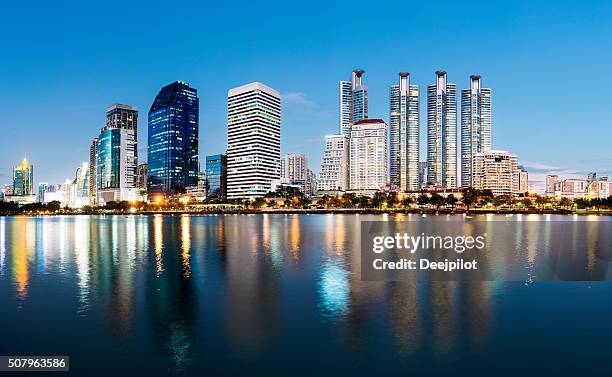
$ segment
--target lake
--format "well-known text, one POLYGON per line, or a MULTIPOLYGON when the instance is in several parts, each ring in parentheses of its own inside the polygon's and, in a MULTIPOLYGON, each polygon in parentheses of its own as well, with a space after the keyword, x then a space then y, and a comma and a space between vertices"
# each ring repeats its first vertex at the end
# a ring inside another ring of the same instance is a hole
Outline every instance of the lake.
POLYGON ((612 218, 600 216, 478 216, 360 215, 236 215, 0 217, 0 355, 70 355, 71 375, 103 376, 114 375, 172 376, 195 375, 280 375, 301 376, 324 375, 484 375, 562 375, 609 374, 612 345, 612 287, 606 254, 612 227, 612 218), (488 228, 494 245, 505 245, 491 262, 501 278, 470 282, 417 279, 409 281, 365 281, 361 279, 360 228, 362 221, 407 222, 442 229, 449 223, 468 223, 477 218, 478 223, 503 222, 510 226, 488 228), (594 274, 605 281, 541 281, 531 270, 548 252, 545 245, 569 233, 573 237, 569 267, 594 274), (503 279, 505 270, 513 271, 513 280, 503 279))

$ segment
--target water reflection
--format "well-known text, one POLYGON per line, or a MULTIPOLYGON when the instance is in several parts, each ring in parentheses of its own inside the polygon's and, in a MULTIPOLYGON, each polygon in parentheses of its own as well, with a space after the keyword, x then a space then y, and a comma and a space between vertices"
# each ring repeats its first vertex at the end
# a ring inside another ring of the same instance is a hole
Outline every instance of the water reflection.
MULTIPOLYGON (((56 318, 79 318, 72 325, 77 332, 100 327, 101 341, 109 344, 140 339, 160 357, 150 362, 158 369, 178 375, 198 366, 201 359, 223 358, 226 353, 238 360, 248 360, 283 344, 292 344, 302 337, 323 346, 337 345, 344 352, 370 352, 371 343, 408 358, 430 349, 439 361, 467 346, 482 352, 492 346, 495 328, 495 293, 504 286, 497 282, 447 282, 416 279, 400 282, 367 282, 361 280, 360 230, 361 220, 377 220, 383 217, 338 215, 304 216, 265 215, 261 216, 183 216, 130 216, 26 217, 0 218, 0 290, 3 294, 4 315, 50 306, 56 318), (46 299, 61 300, 62 305, 52 306, 46 299)), ((518 272, 526 274, 545 264, 560 276, 571 276, 578 265, 593 276, 605 276, 609 263, 610 221, 565 221, 562 227, 554 216, 543 221, 530 216, 506 218, 507 226, 502 231, 491 222, 474 221, 460 217, 399 215, 385 217, 389 226, 397 222, 405 223, 414 232, 446 228, 454 221, 462 221, 463 232, 468 236, 488 232, 487 243, 498 250, 490 256, 492 268, 505 278, 518 272), (568 246, 568 255, 558 255, 560 242, 568 246)))

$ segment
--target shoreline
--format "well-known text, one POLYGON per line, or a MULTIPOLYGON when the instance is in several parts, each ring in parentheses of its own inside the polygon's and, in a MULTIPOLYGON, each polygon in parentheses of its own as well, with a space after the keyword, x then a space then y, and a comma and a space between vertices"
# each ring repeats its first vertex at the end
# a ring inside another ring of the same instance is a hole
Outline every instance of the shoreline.
MULTIPOLYGON (((88 216, 105 215, 143 215, 147 216, 160 215, 182 215, 186 214, 195 215, 238 215, 269 214, 345 214, 359 215, 364 214, 407 214, 430 215, 466 215, 466 209, 441 209, 437 211, 434 209, 366 209, 344 208, 335 208, 333 209, 300 209, 238 210, 200 211, 187 210, 165 211, 142 211, 138 212, 122 211, 107 211, 103 212, 93 211, 81 211, 57 213, 21 214, 0 214, 0 217, 10 217, 25 216, 29 217, 46 216, 75 216, 84 215, 88 216)), ((471 209, 468 216, 487 215, 491 214, 502 215, 581 215, 579 216, 591 215, 612 216, 612 211, 602 211, 598 212, 592 211, 550 210, 538 210, 534 209, 522 210, 494 209, 471 209)))

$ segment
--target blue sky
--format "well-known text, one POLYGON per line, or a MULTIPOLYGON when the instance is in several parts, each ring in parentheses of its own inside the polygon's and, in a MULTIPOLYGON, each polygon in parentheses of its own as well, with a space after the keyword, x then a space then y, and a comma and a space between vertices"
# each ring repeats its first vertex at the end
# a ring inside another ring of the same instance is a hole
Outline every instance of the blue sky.
MULTIPOLYGON (((353 68, 365 68, 370 100, 370 117, 388 119, 388 86, 395 83, 398 71, 410 71, 413 82, 424 88, 434 82, 434 71, 444 69, 460 89, 467 87, 470 73, 482 74, 484 85, 493 89, 493 147, 514 152, 528 168, 536 185, 548 171, 568 176, 581 176, 592 170, 602 174, 612 174, 611 122, 612 44, 612 3, 604 1, 515 1, 511 2, 425 1, 315 1, 303 2, 199 2, 146 2, 108 1, 89 4, 81 1, 41 1, 4 3, 0 21, 0 66, 2 74, 0 97, 0 184, 9 183, 12 167, 26 155, 35 166, 35 180, 56 183, 72 177, 77 166, 88 158, 88 144, 103 125, 106 106, 120 101, 140 108, 140 157, 146 158, 146 115, 159 88, 175 80, 185 80, 200 91, 200 156, 225 151, 227 89, 258 80, 283 93, 282 151, 307 154, 312 170, 319 171, 324 135, 338 132, 338 81, 347 78, 353 68)), ((425 145, 425 97, 421 100, 422 152, 425 145)))

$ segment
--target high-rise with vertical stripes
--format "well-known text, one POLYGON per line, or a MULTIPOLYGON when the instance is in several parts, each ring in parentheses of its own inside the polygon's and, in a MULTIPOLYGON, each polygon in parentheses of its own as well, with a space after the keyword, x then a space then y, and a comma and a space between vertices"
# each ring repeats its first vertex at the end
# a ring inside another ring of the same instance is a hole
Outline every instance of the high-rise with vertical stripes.
POLYGON ((481 83, 481 77, 473 74, 470 78, 470 88, 462 90, 461 97, 461 187, 473 187, 473 170, 474 156, 478 153, 487 152, 491 149, 492 139, 492 117, 491 88, 482 88, 481 83))
POLYGON ((350 138, 350 129, 352 125, 363 119, 368 119, 368 88, 363 82, 363 78, 364 70, 357 69, 352 72, 350 80, 346 81, 340 81, 339 86, 340 101, 339 106, 339 133, 344 135, 350 138))
POLYGON ((427 174, 428 183, 439 188, 457 188, 457 103, 456 84, 448 83, 446 71, 436 71, 436 84, 428 86, 427 96, 427 163, 428 167, 427 174))
POLYGON ((280 179, 280 143, 281 121, 281 98, 279 92, 259 82, 255 82, 229 90, 228 95, 228 107, 227 194, 229 199, 262 197, 271 190, 272 181, 280 179))
POLYGON ((419 175, 419 86, 410 84, 410 75, 406 72, 399 72, 399 83, 390 87, 390 143, 389 147, 390 155, 389 167, 391 184, 401 191, 416 191, 420 188, 419 175))

